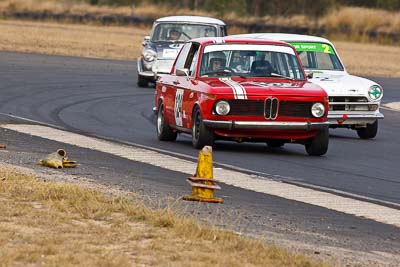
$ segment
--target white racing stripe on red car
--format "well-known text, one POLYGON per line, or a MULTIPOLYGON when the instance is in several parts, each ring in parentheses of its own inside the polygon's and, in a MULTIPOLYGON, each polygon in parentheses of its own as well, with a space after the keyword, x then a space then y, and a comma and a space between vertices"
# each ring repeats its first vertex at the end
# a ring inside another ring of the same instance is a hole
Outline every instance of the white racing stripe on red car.
POLYGON ((236 88, 235 88, 225 81, 227 81, 227 78, 220 78, 219 80, 229 86, 230 86, 233 92, 234 98, 237 99, 238 97, 237 93, 236 88))
POLYGON ((220 78, 220 81, 231 87, 234 93, 235 99, 247 99, 247 94, 246 90, 242 85, 235 81, 234 81, 230 78, 220 78))

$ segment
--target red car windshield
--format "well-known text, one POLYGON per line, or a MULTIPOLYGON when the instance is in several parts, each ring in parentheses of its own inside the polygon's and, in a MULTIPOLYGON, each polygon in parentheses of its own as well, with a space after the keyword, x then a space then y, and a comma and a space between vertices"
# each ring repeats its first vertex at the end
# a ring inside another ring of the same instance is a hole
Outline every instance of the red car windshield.
POLYGON ((296 80, 305 80, 302 68, 294 51, 291 47, 274 45, 229 44, 206 45, 202 58, 200 69, 200 77, 207 77, 272 77, 296 80))

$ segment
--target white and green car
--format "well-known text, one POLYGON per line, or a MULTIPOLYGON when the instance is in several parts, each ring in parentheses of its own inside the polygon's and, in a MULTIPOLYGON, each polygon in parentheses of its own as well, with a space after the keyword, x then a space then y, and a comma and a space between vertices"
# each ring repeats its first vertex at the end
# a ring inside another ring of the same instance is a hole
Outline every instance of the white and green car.
POLYGON ((329 107, 328 118, 331 128, 347 128, 356 130, 359 137, 363 139, 375 138, 378 128, 378 120, 385 118, 379 109, 383 93, 382 87, 374 81, 349 74, 346 70, 337 53, 333 45, 329 40, 319 37, 305 35, 273 33, 258 33, 256 34, 251 34, 235 35, 238 37, 244 37, 248 38, 278 40, 292 44, 296 49, 298 53, 310 81, 319 85, 327 91, 329 98, 329 107))

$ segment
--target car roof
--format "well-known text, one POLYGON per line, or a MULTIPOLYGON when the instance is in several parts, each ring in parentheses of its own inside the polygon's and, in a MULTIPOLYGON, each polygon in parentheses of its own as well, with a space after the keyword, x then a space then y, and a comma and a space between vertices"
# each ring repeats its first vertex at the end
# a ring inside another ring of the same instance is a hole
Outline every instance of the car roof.
POLYGON ((220 25, 224 25, 226 24, 222 21, 221 20, 209 17, 197 16, 170 16, 166 17, 163 17, 156 20, 156 22, 189 22, 200 23, 215 24, 220 25))
POLYGON ((205 37, 193 39, 188 42, 196 42, 202 44, 211 44, 216 43, 214 44, 233 43, 240 43, 247 44, 251 43, 258 44, 274 44, 276 45, 291 46, 283 41, 267 39, 257 39, 242 37, 244 38, 232 38, 231 36, 227 36, 225 37, 205 37))
POLYGON ((333 46, 333 44, 328 40, 324 38, 315 36, 307 35, 296 34, 278 33, 252 33, 250 34, 245 34, 231 35, 231 37, 236 38, 244 38, 259 39, 278 40, 286 42, 318 42, 327 43, 333 46))

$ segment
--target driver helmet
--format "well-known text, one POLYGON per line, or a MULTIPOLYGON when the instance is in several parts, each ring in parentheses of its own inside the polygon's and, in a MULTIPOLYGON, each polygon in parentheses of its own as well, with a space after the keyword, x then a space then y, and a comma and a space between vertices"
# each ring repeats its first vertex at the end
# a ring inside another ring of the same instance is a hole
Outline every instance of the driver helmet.
POLYGON ((226 62, 226 58, 225 54, 221 51, 214 51, 216 52, 211 52, 209 56, 209 70, 212 71, 225 67, 226 62))
POLYGON ((176 28, 171 28, 169 31, 168 39, 169 38, 171 40, 175 40, 179 39, 179 38, 181 34, 181 33, 180 29, 176 28))

